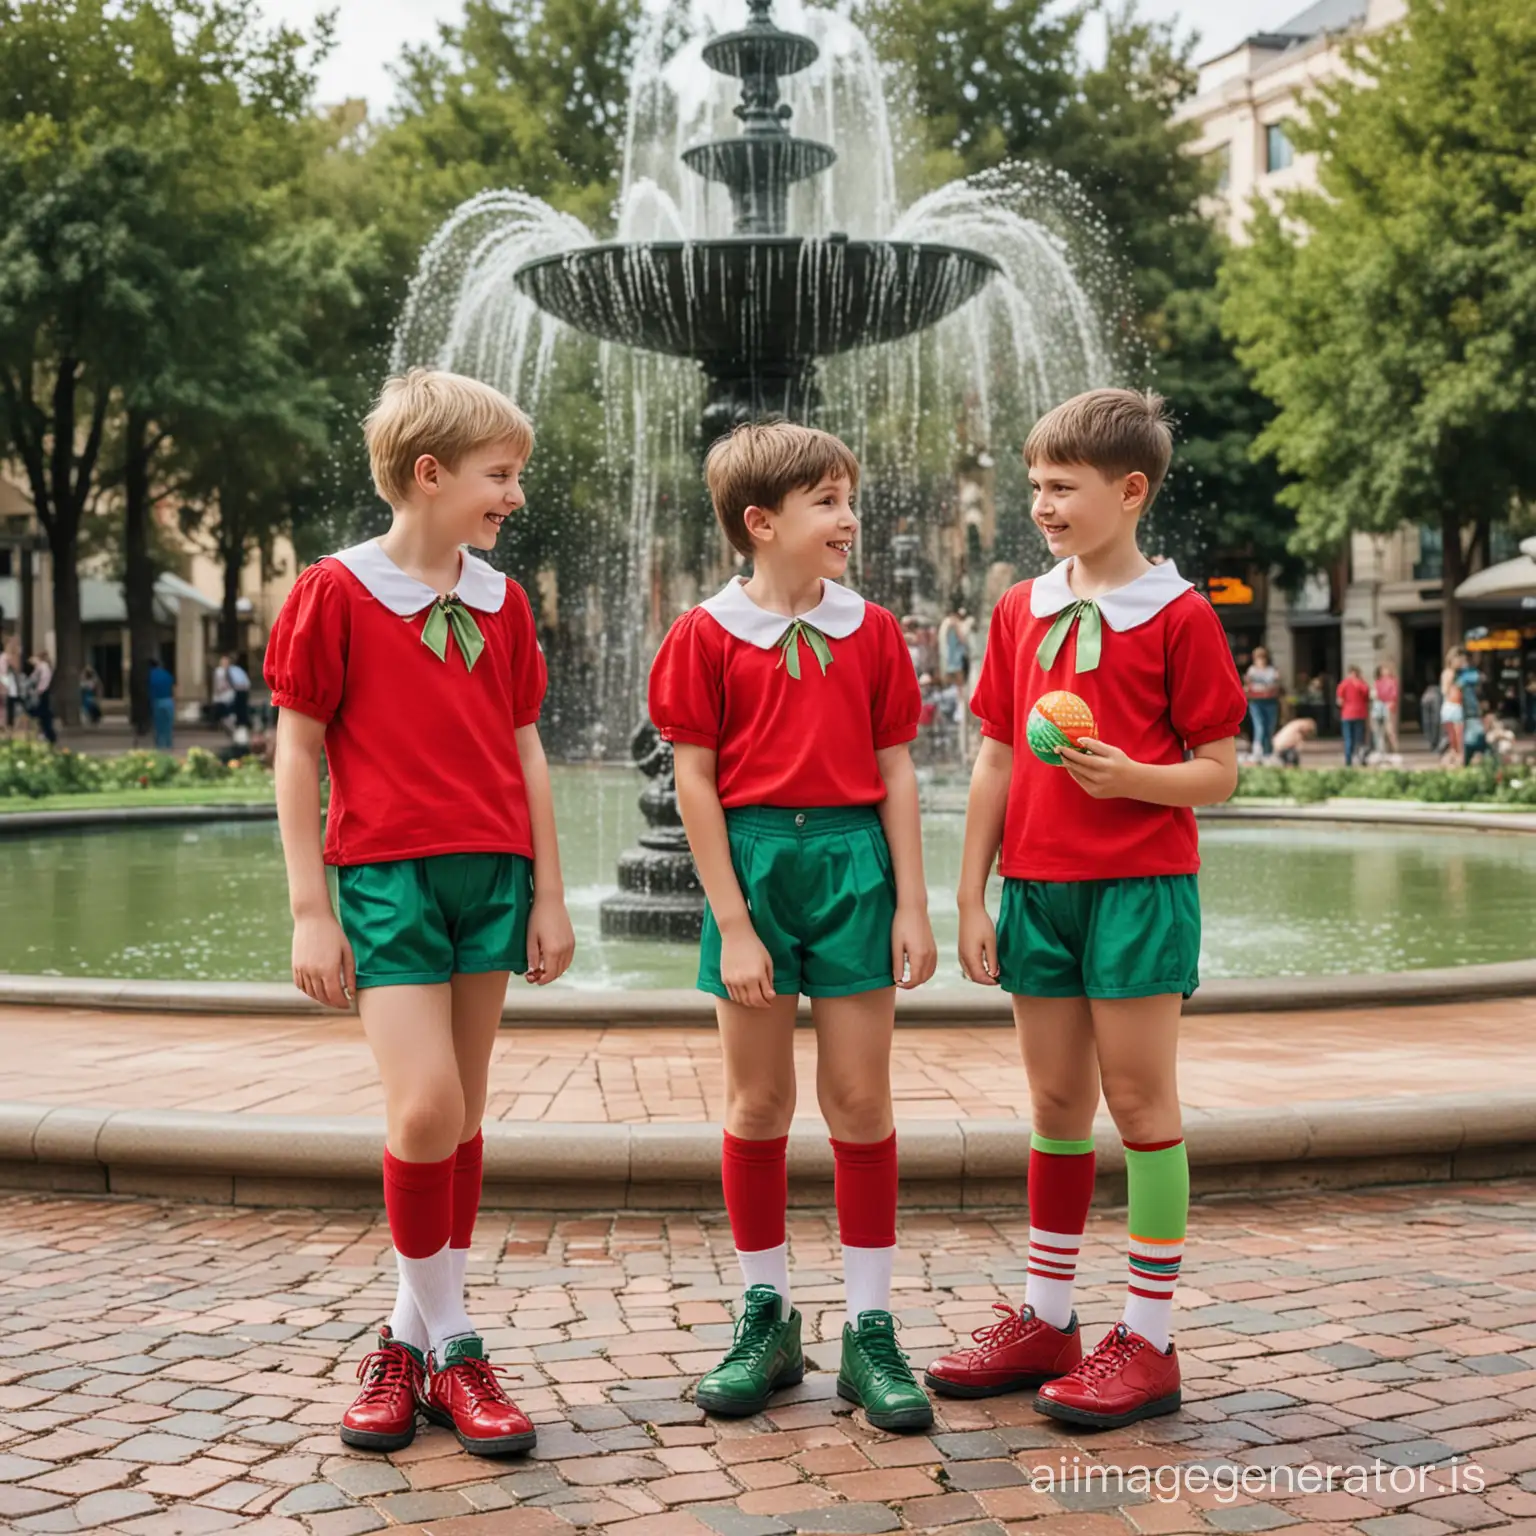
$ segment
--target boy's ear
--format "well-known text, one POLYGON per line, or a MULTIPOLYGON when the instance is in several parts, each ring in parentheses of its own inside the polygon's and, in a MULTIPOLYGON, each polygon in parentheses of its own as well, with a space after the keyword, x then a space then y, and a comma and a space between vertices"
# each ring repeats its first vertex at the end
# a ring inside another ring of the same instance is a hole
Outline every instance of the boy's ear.
POLYGON ((1133 470, 1126 475, 1122 491, 1123 503, 1127 509, 1136 511, 1138 515, 1145 506, 1149 489, 1149 478, 1142 472, 1133 470))
POLYGON ((772 523, 770 511, 754 504, 746 507, 743 513, 743 523, 750 537, 756 539, 760 538, 766 540, 772 538, 772 523))
POLYGON ((418 488, 430 495, 437 493, 441 486, 441 464, 432 454, 423 454, 417 458, 413 467, 413 478, 418 488))

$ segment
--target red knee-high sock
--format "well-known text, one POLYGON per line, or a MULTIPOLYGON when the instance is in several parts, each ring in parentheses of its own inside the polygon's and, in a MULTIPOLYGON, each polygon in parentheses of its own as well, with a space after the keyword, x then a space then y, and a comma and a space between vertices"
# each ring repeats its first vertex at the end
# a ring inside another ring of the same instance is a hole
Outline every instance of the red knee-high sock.
POLYGON ((835 1174, 835 1200, 842 1246, 848 1324, 858 1329, 861 1313, 888 1313, 895 1253, 898 1182, 897 1142, 895 1133, 878 1143, 851 1143, 832 1138, 835 1174))
POLYGON ((830 1139, 835 1161, 835 1200, 841 1240, 845 1247, 874 1248, 894 1247, 895 1237, 898 1183, 897 1141, 894 1130, 888 1138, 876 1143, 863 1144, 830 1139))
POLYGON ((456 1155, 431 1163, 412 1163, 396 1158, 386 1147, 383 1164, 384 1197, 391 1235, 397 1252, 410 1259, 428 1259, 449 1244, 452 1227, 451 1193, 456 1155))
POLYGON ((735 1245, 739 1252, 756 1252, 780 1247, 786 1242, 787 1181, 786 1136, 764 1140, 746 1140, 723 1132, 722 1177, 725 1201, 735 1245))
POLYGON ((481 1198, 483 1177, 483 1132, 479 1129, 470 1140, 460 1143, 456 1151, 453 1170, 451 1202, 451 1248, 468 1249, 471 1243, 481 1198))
POLYGON ((1029 1245, 1025 1301, 1039 1317, 1057 1328, 1066 1329, 1072 1316, 1072 1292, 1083 1234, 1094 1189, 1096 1162, 1092 1139, 1059 1140, 1032 1133, 1028 1173, 1029 1245))

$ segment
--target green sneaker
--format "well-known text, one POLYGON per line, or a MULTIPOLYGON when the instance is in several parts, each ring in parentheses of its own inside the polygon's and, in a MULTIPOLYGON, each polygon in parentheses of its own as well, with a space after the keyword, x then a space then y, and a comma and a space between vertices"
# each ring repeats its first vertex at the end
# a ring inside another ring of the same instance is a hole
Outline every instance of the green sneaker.
POLYGON ((801 1314, 793 1309, 783 1318, 781 1297, 772 1286, 755 1284, 746 1292, 733 1343, 722 1361, 702 1378, 695 1392, 695 1403, 709 1412, 724 1416, 747 1416, 763 1411, 775 1390, 801 1383, 805 1370, 801 1344, 801 1314))
POLYGON ((894 1318, 887 1311, 871 1310, 859 1314, 857 1331, 850 1324, 844 1327, 837 1395, 863 1407, 871 1425, 884 1430, 928 1429, 934 1421, 931 1403, 910 1369, 907 1356, 897 1347, 894 1318))

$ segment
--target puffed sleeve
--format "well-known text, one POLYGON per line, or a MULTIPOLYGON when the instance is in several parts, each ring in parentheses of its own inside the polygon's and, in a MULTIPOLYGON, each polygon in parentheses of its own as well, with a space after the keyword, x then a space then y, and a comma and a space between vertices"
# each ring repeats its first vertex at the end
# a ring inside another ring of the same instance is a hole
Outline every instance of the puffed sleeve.
POLYGON ((714 622, 698 608, 681 615, 672 625, 656 656, 649 675, 648 706, 651 720, 663 739, 717 750, 721 730, 723 707, 722 647, 712 643, 709 628, 714 622))
POLYGON ((510 606, 513 638, 512 674, 514 728, 521 728, 538 722, 547 688, 548 675, 546 659, 538 641, 537 630, 528 595, 517 582, 509 579, 507 601, 510 606))
POLYGON ((971 711, 980 721, 981 734, 1012 746, 1014 741, 1014 673, 1017 647, 1013 612, 1016 594, 1023 591, 1022 583, 1006 591, 993 610, 986 639, 982 670, 970 704, 971 711))
POLYGON ((916 738, 922 705, 921 693, 912 659, 895 616, 886 609, 870 604, 868 617, 877 619, 879 624, 879 670, 872 701, 874 746, 877 751, 910 742, 916 738))
POLYGON ((1189 749, 1237 736, 1247 716, 1247 701, 1223 626, 1208 600, 1191 592, 1178 600, 1168 630, 1166 665, 1171 725, 1189 749))
POLYGON ((341 706, 350 637, 349 607, 345 593, 327 561, 321 561, 302 572, 281 608, 267 642, 263 671, 275 707, 292 709, 328 724, 341 706))

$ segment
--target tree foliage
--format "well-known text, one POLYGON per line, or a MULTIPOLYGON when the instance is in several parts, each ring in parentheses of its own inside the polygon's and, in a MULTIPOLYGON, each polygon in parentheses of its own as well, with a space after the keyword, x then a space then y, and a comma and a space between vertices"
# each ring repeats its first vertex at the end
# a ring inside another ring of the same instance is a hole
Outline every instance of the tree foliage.
POLYGON ((1292 132, 1298 149, 1318 155, 1319 189, 1287 194, 1278 210, 1257 207, 1251 248, 1233 254, 1226 268, 1224 317, 1259 388, 1278 408, 1258 447, 1293 478, 1281 495, 1297 512, 1296 546, 1319 555, 1338 548, 1350 531, 1391 532, 1406 522, 1440 523, 1445 535, 1446 638, 1461 638, 1452 590, 1462 575, 1463 527, 1509 516, 1518 498, 1536 495, 1536 97, 1536 12, 1526 0, 1409 0, 1406 23, 1351 49, 1352 75, 1327 85, 1292 132))

